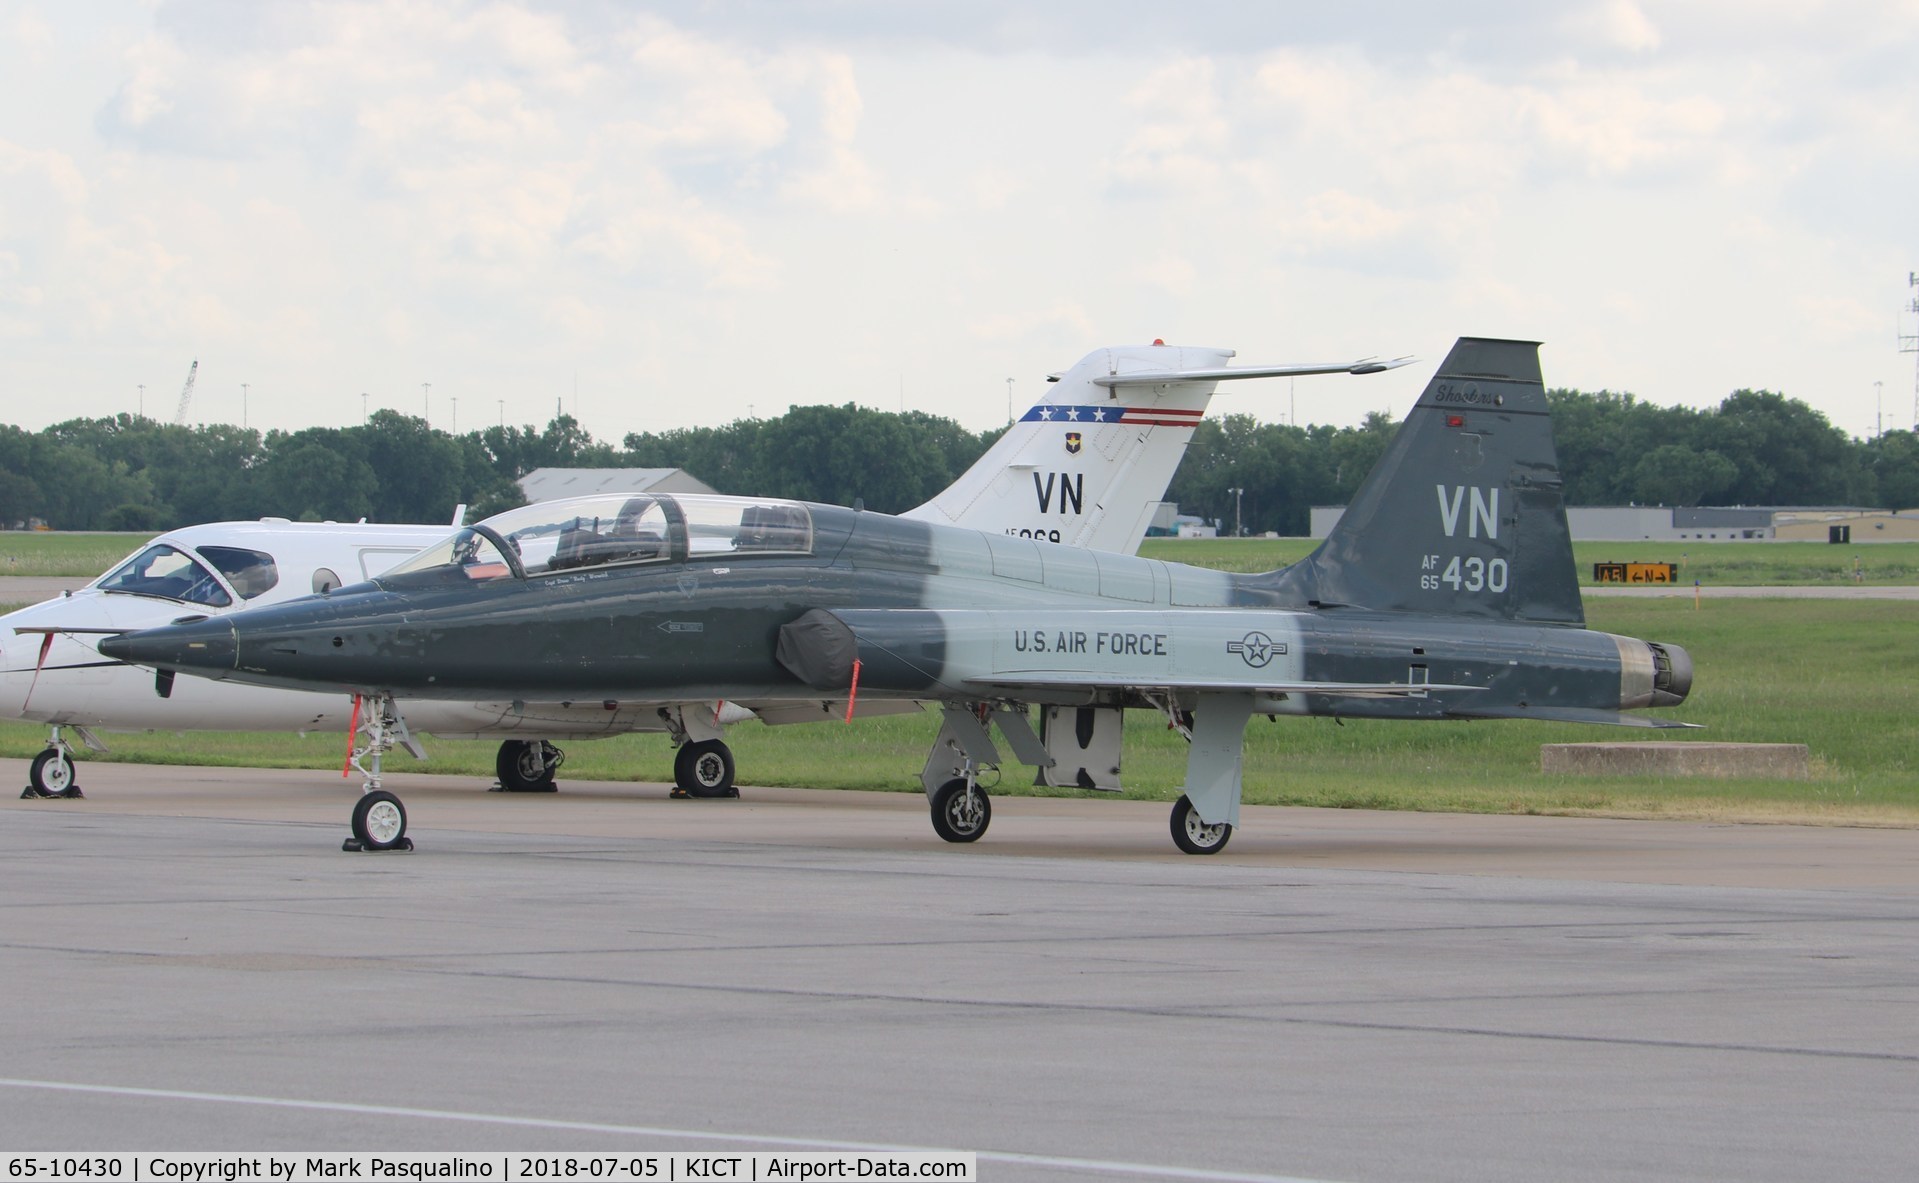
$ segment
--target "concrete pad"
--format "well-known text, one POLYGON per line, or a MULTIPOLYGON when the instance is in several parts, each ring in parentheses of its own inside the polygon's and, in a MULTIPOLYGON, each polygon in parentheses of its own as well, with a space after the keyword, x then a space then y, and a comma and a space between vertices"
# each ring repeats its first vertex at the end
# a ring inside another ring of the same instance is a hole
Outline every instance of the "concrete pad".
POLYGON ((1256 808, 1220 857, 1173 855, 1163 802, 998 798, 992 830, 969 847, 938 842, 918 795, 746 789, 743 801, 672 802, 661 784, 570 786, 551 796, 492 795, 459 778, 396 776, 420 849, 404 856, 340 853, 353 786, 328 773, 87 765, 85 801, 0 801, 0 1147, 11 1150, 692 1150, 861 1144, 972 1149, 991 1180, 1472 1180, 1802 1180, 1906 1180, 1919 1156, 1910 1085, 1919 1062, 1919 862, 1915 832, 1256 808))
POLYGON ((1568 775, 1804 779, 1810 776, 1807 744, 1659 741, 1635 742, 1558 743, 1541 745, 1541 768, 1543 773, 1568 775))

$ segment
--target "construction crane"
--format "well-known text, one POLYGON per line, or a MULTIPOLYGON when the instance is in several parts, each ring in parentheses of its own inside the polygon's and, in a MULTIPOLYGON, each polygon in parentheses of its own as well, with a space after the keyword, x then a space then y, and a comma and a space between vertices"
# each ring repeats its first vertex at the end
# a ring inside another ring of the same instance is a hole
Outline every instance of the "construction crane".
POLYGON ((197 374, 198 363, 196 358, 192 363, 187 377, 181 392, 173 423, 184 426, 197 374))

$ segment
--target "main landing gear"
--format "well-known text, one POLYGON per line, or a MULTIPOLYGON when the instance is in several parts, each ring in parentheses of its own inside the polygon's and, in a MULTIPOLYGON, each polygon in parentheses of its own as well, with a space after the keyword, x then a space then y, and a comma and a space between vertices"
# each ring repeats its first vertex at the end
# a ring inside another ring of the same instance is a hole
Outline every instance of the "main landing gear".
POLYGON ((975 841, 985 833, 991 821, 991 808, 989 796, 972 774, 949 781, 936 790, 930 801, 932 825, 939 837, 950 843, 967 843, 975 841))
POLYGON ((71 749, 62 738, 60 726, 52 728, 47 748, 37 755, 31 763, 28 786, 21 792, 21 800, 51 798, 78 799, 84 796, 77 785, 75 765, 71 749))
MULTIPOLYGON (((1201 691, 1187 708, 1169 694, 1145 696, 1166 713, 1171 726, 1190 742, 1184 791, 1173 807, 1169 821, 1173 842, 1184 854, 1213 855, 1225 849, 1238 822, 1241 795, 1244 731, 1255 701, 1251 694, 1201 691)), ((979 839, 990 825, 991 802, 977 778, 982 770, 999 770, 1001 757, 988 728, 996 726, 1020 763, 1045 769, 1057 767, 1059 760, 1032 731, 1025 709, 1015 704, 949 703, 942 708, 943 725, 921 774, 935 832, 946 842, 969 843, 979 839)), ((1096 747, 1091 741, 1099 726, 1096 719, 1079 719, 1071 745, 1062 741, 1062 750, 1083 760, 1096 747)), ((1116 742, 1103 758, 1114 766, 1100 765, 1102 775, 1118 776, 1116 742)), ((1100 787, 1083 763, 1073 780, 1087 787, 1100 787)), ((1121 707, 1101 707, 1117 716, 1121 707)))
POLYGON ((496 759, 496 773, 502 792, 557 792, 555 780, 558 769, 564 760, 564 752, 546 740, 509 740, 501 743, 496 759))
POLYGON ((735 785, 735 761, 728 745, 718 739, 684 741, 676 752, 674 767, 676 788, 673 795, 677 797, 708 798, 736 798, 740 795, 735 785))
MULTIPOLYGON (((1022 736, 1018 730, 1025 717, 996 712, 989 706, 968 704, 944 706, 942 727, 920 776, 928 796, 932 826, 940 838, 951 843, 976 842, 986 831, 991 821, 991 804, 986 788, 978 782, 981 769, 997 770, 1001 759, 986 727, 997 718, 1005 735, 1019 735, 1022 740, 1030 736, 1030 729, 1022 736)), ((1016 751, 1026 745, 1015 743, 1016 751)))
POLYGON ((1183 794, 1174 805, 1170 819, 1171 834, 1176 845, 1185 853, 1197 855, 1215 854, 1224 849, 1232 833, 1233 825, 1223 822, 1209 825, 1201 820, 1188 797, 1183 794))
POLYGON ((390 696, 382 695, 370 701, 355 701, 355 720, 364 719, 354 737, 364 736, 364 742, 356 743, 347 762, 364 777, 362 795, 351 813, 352 837, 343 842, 342 851, 357 852, 411 851, 414 845, 405 835, 407 820, 405 808, 397 796, 380 788, 382 758, 398 742, 418 757, 420 753, 390 696))
POLYGON ((674 764, 675 787, 671 795, 675 799, 698 798, 736 798, 740 795, 735 785, 735 761, 730 749, 723 739, 722 704, 699 703, 660 707, 657 713, 676 748, 674 764))

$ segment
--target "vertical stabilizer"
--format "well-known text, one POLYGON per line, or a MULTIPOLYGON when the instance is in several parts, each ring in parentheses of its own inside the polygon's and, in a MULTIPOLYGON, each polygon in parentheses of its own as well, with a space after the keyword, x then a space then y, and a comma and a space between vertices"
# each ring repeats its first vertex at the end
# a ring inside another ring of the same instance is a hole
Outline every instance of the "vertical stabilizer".
POLYGON ((1109 552, 1130 553, 1136 551, 1217 385, 1217 379, 1178 380, 1179 372, 1222 368, 1233 355, 1231 350, 1156 345, 1100 349, 1088 355, 1048 387, 1045 398, 1026 411, 970 470, 934 499, 901 517, 1040 539, 1109 552), (1099 381, 1162 374, 1169 380, 1153 385, 1100 385, 1099 381))
POLYGON ((1405 363, 1403 359, 1227 368, 1234 353, 1227 349, 1167 346, 1157 342, 1150 346, 1114 347, 1093 351, 1068 371, 954 484, 930 501, 899 516, 910 519, 1046 540, 1076 547, 1125 554, 1135 552, 1220 381, 1248 378, 1379 372, 1405 363))
POLYGON ((1583 624, 1584 618, 1536 343, 1463 337, 1456 343, 1332 532, 1313 554, 1275 577, 1286 598, 1323 606, 1405 611, 1548 623, 1583 624))

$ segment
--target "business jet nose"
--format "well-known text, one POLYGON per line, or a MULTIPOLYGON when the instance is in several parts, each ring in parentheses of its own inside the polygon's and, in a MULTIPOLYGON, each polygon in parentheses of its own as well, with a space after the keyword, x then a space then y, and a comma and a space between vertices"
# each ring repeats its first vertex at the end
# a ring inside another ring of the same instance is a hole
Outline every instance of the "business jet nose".
POLYGON ((98 650, 103 656, 136 665, 161 669, 184 670, 214 677, 235 667, 237 649, 233 627, 227 619, 220 617, 202 617, 117 636, 102 638, 98 650))
POLYGON ((19 718, 24 709, 27 692, 31 682, 32 667, 29 655, 23 655, 19 640, 9 631, 0 640, 0 718, 19 718), (14 668, 23 661, 27 662, 21 669, 14 668))

